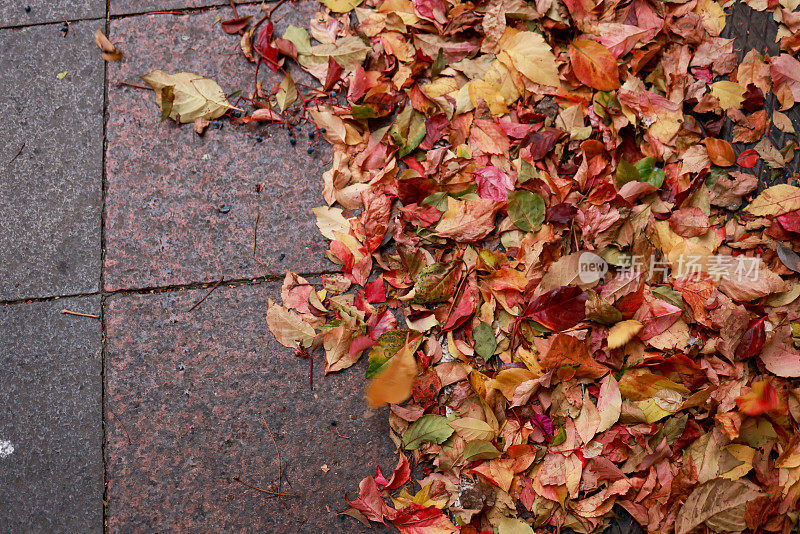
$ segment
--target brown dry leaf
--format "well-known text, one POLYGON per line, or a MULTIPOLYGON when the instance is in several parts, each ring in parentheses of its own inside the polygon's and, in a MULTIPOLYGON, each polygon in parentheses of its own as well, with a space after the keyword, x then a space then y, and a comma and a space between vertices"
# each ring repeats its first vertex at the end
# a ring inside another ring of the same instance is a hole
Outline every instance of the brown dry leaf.
POLYGON ((678 513, 675 523, 675 534, 688 534, 696 528, 704 524, 713 530, 722 530, 728 532, 740 531, 746 529, 745 516, 745 510, 747 503, 753 500, 761 494, 753 484, 745 481, 733 481, 725 479, 715 479, 699 486, 690 494, 678 513))
POLYGON ((100 28, 98 28, 94 35, 95 42, 102 51, 102 58, 106 61, 120 61, 123 56, 122 52, 108 39, 100 28))

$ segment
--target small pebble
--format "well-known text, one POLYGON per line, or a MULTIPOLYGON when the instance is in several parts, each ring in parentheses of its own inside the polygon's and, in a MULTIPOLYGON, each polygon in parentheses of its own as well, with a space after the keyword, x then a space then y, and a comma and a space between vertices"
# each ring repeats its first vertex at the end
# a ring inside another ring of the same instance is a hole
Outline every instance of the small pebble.
POLYGON ((297 141, 296 142, 296 138, 293 136, 289 138, 290 144, 293 146, 295 146, 297 141))
POLYGON ((324 127, 319 129, 319 132, 323 134, 326 133, 326 127, 325 129, 324 127))
POLYGON ((308 134, 309 139, 314 139, 315 135, 314 131, 309 131, 308 134))
POLYGON ((284 254, 286 253, 280 253, 279 257, 279 261, 283 261, 286 255, 284 254))
POLYGON ((30 13, 31 11, 31 6, 29 5, 25 5, 24 8, 25 12, 30 13))
POLYGON ((229 213, 231 209, 229 205, 225 204, 222 204, 218 209, 218 210, 221 214, 225 214, 229 213))
POLYGON ((313 146, 309 146, 307 149, 308 154, 312 154, 314 151, 315 150, 313 146))
POLYGON ((183 363, 179 363, 181 364, 178 364, 177 369, 179 371, 184 371, 185 369, 185 365, 183 363))
POLYGON ((264 139, 260 136, 256 136, 256 138, 255 139, 257 143, 261 143, 263 140, 264 139))
POLYGON ((331 420, 330 423, 330 425, 334 427, 337 426, 337 421, 333 420, 331 420))

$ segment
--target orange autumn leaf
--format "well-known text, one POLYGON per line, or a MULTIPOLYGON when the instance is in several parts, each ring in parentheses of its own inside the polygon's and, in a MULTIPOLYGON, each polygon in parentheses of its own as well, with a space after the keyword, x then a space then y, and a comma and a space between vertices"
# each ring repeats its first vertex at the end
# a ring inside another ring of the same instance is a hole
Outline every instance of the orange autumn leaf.
POLYGON ((750 416, 756 417, 768 412, 776 411, 779 412, 784 410, 785 403, 773 386, 767 381, 759 381, 753 383, 749 392, 736 398, 735 401, 740 410, 744 413, 750 416))
POLYGON ((735 154, 731 145, 726 141, 715 138, 707 138, 703 141, 707 148, 709 157, 709 158, 713 164, 723 167, 728 167, 733 165, 736 161, 735 154))
POLYGON ((388 404, 400 403, 412 396, 414 379, 417 373, 417 363, 407 343, 391 359, 384 370, 369 384, 366 395, 367 400, 371 408, 376 408, 388 404))
POLYGON ((611 91, 620 87, 618 68, 616 59, 606 47, 594 41, 588 40, 575 40, 569 47, 569 54, 575 76, 583 83, 589 86, 602 91, 611 91))

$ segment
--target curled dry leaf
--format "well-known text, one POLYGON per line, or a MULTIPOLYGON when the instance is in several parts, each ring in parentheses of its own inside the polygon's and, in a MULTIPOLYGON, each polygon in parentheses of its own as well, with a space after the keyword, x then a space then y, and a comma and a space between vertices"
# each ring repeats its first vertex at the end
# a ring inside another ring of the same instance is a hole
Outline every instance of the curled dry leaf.
POLYGON ((141 78, 154 89, 156 96, 156 101, 162 110, 162 116, 166 116, 182 123, 193 123, 197 118, 212 119, 218 118, 231 109, 235 109, 228 101, 220 86, 214 80, 189 72, 181 72, 174 74, 169 74, 161 70, 154 70, 141 78))
POLYGON ((102 58, 106 61, 120 61, 123 56, 122 52, 106 37, 102 29, 98 28, 94 35, 95 42, 102 52, 102 58))

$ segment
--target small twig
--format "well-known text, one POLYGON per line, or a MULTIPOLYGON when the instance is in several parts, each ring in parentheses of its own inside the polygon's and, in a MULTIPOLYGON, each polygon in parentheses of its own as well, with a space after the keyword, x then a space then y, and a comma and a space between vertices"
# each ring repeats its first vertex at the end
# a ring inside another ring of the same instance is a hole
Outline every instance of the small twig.
POLYGON ((336 435, 344 439, 345 439, 349 440, 353 438, 346 436, 345 436, 337 432, 333 427, 329 426, 328 425, 328 429, 336 435))
POLYGON ((141 85, 123 81, 118 81, 117 84, 119 86, 128 86, 141 89, 149 90, 153 90, 153 88, 148 86, 141 85))
POLYGON ((24 143, 23 142, 21 146, 15 155, 8 161, 8 165, 9 164, 15 161, 17 158, 22 152, 26 144, 24 143))
POLYGON ((190 308, 187 311, 187 313, 192 311, 204 301, 224 280, 224 275, 220 280, 216 282, 206 294, 190 308))
POLYGON ((116 414, 113 409, 113 408, 109 407, 109 408, 117 421, 119 422, 122 427, 123 431, 124 431, 128 441, 128 444, 131 445, 132 443, 129 435, 127 430, 125 426, 116 414))
POLYGON ((235 20, 239 18, 236 6, 233 0, 229 0, 229 2, 233 11, 234 16, 235 20))
POLYGON ((282 479, 282 461, 278 447, 276 441, 272 432, 266 420, 263 415, 259 411, 259 414, 269 433, 272 441, 275 448, 279 464, 278 485, 278 489, 280 490, 281 483, 282 479))
POLYGON ((76 312, 70 311, 72 310, 62 309, 60 313, 65 314, 91 318, 100 319, 100 315, 87 314, 76 312))
POLYGON ((268 494, 273 496, 296 497, 300 496, 296 494, 289 494, 267 490, 250 484, 244 481, 237 477, 233 477, 233 480, 243 485, 260 492, 268 494))

